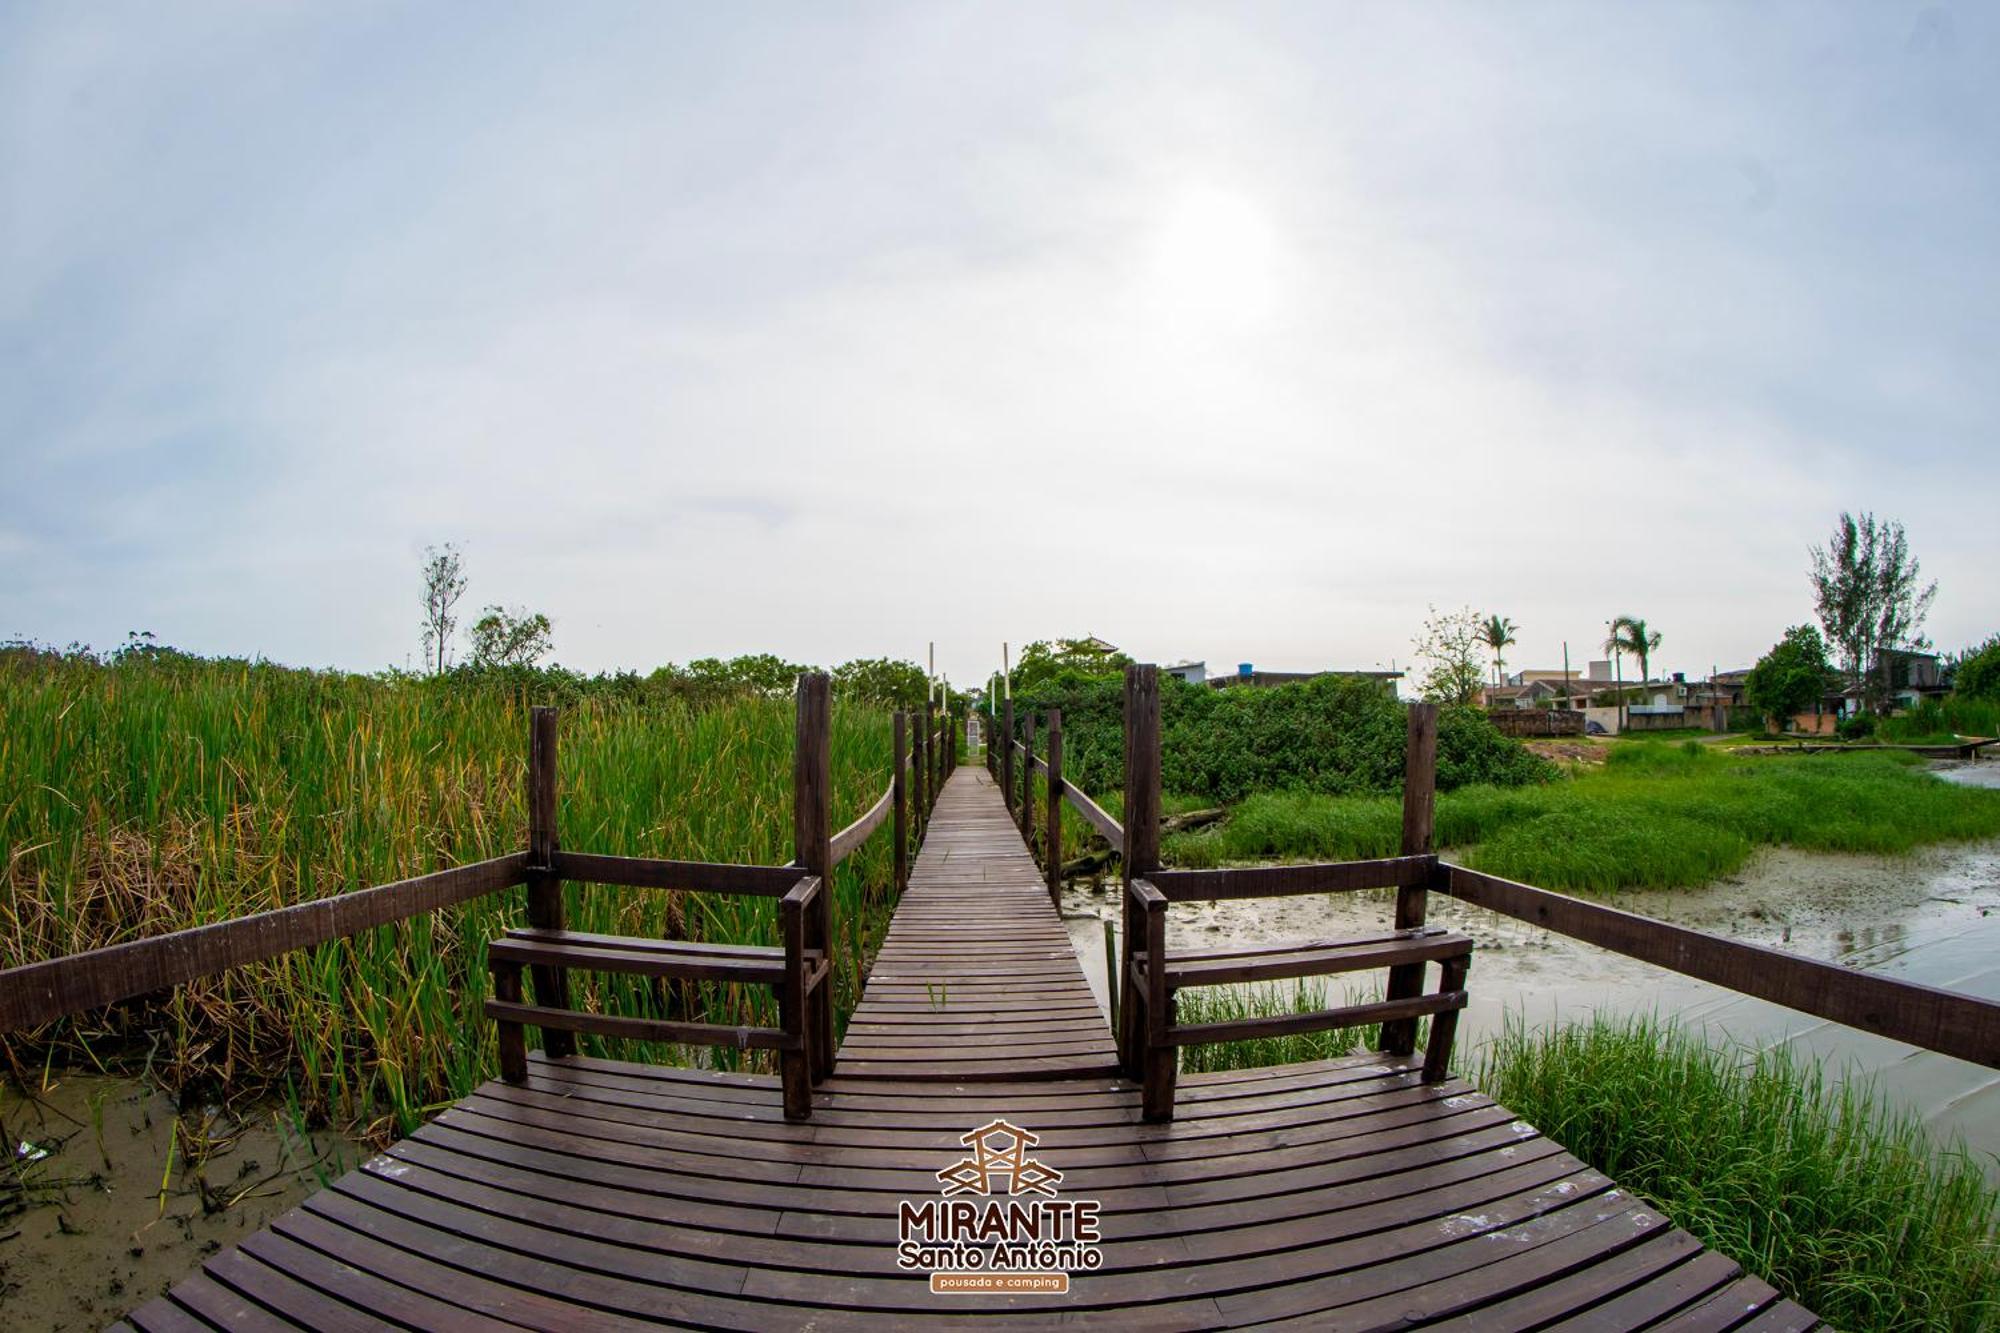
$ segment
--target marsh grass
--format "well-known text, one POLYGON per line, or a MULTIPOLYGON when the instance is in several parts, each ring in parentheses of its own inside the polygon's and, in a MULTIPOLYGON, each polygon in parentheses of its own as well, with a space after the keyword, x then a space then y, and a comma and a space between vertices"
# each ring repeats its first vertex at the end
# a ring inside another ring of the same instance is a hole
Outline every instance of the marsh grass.
MULTIPOLYGON (((1465 788, 1440 795, 1435 824, 1440 846, 1463 849, 1469 865, 1552 889, 1596 891, 1698 885, 1738 870, 1757 846, 1784 845, 1815 851, 1901 853, 1929 843, 2000 836, 2000 793, 1938 781, 1913 756, 1881 752, 1806 756, 1737 756, 1707 744, 1644 742, 1615 747, 1602 768, 1539 786, 1465 788)), ((1172 865, 1203 866, 1266 859, 1353 859, 1392 855, 1400 842, 1400 804, 1396 798, 1274 793, 1248 797, 1219 829, 1169 838, 1163 851, 1172 865)))
MULTIPOLYGON (((1381 999, 1379 990, 1363 994, 1347 989, 1339 999, 1331 999, 1327 984, 1309 978, 1292 982, 1194 989, 1176 994, 1176 1021, 1182 1023, 1216 1022, 1314 1012, 1334 1007, 1366 1003, 1381 999)), ((1380 1025, 1372 1025, 1223 1043, 1198 1044, 1181 1048, 1181 1069, 1187 1072, 1212 1072, 1298 1063, 1337 1057, 1375 1048, 1380 1036, 1380 1025)), ((1419 1021, 1418 1048, 1426 1038, 1428 1019, 1419 1021)))
MULTIPOLYGON (((118 662, 0 651, 0 966, 10 966, 283 906, 521 848, 528 700, 508 688, 472 689, 192 659, 118 662)), ((516 890, 182 987, 167 996, 5 1039, 4 1052, 18 1073, 59 1045, 81 1058, 135 1052, 175 1088, 197 1081, 233 1094, 269 1090, 296 1070, 295 1099, 306 1114, 410 1128, 431 1108, 469 1091, 494 1069, 493 1027, 484 1017, 486 940, 522 919, 522 890, 516 890)), ((791 857, 792 705, 756 697, 707 707, 588 697, 563 710, 559 748, 559 838, 563 846, 606 853, 781 864, 791 857)), ((773 901, 572 884, 565 888, 569 920, 576 929, 658 937, 776 943, 773 901)), ((842 866, 834 887, 837 1011, 843 1024, 893 906, 886 832, 842 866)), ((766 1021, 773 1006, 761 987, 662 988, 643 979, 574 975, 580 1004, 613 1013, 691 1015, 729 1023, 766 1021)), ((844 824, 879 794, 889 771, 889 717, 879 712, 836 706, 833 725, 834 823, 844 824)), ((675 1061, 735 1055, 584 1041, 585 1048, 675 1061)))
POLYGON ((1836 1327, 1859 1329, 1984 1329, 2000 1316, 2000 1240, 1995 1231, 2000 1196, 1961 1147, 1938 1147, 1919 1120, 1891 1109, 1871 1090, 1849 1082, 1830 1089, 1818 1065, 1783 1048, 1753 1053, 1714 1049, 1690 1031, 1648 1018, 1599 1019, 1529 1032, 1517 1020, 1485 1051, 1475 1082, 1592 1166, 1653 1199, 1675 1223, 1772 1282, 1836 1327))

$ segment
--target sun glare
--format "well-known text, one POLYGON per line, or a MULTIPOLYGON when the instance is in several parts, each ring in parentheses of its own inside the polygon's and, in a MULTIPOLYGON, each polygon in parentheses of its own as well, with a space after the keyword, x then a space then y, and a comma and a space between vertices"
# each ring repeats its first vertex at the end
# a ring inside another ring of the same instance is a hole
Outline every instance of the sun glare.
POLYGON ((1254 200, 1234 190, 1205 186, 1183 190, 1165 206, 1154 252, 1154 278, 1157 291, 1172 311, 1201 319, 1229 323, 1260 318, 1269 312, 1275 296, 1274 262, 1278 244, 1267 212, 1254 200))

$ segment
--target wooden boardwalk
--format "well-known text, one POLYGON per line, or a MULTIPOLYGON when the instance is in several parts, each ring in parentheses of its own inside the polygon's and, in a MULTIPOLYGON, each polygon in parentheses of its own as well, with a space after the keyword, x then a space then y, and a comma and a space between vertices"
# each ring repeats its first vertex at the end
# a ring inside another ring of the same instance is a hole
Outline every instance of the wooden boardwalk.
POLYGON ((525 1084, 491 1083, 129 1317, 140 1329, 452 1327, 624 1328, 659 1323, 735 1329, 936 1327, 945 1315, 979 1316, 980 1326, 1038 1328, 1087 1319, 1093 1326, 1158 1329, 1256 1325, 1339 1328, 1779 1330, 1814 1328, 1816 1321, 1463 1082, 1420 1083, 1416 1061, 1369 1057, 1182 1078, 1175 1121, 1144 1123, 1137 1088, 1114 1072, 1111 1041, 1037 875, 984 771, 954 773, 834 1071, 803 1124, 782 1118, 776 1079, 584 1059, 532 1060, 525 1084), (897 1203, 939 1198, 939 1175, 967 1152, 962 1136, 998 1118, 1038 1135, 1034 1157, 1061 1173, 1060 1196, 1102 1205, 1101 1266, 1075 1275, 1065 1295, 933 1294, 928 1277, 896 1266, 897 1203))
POLYGON ((1117 1058, 1112 1035, 1080 969, 1069 937, 1049 897, 1045 878, 1015 830, 988 774, 965 768, 948 781, 934 809, 926 840, 840 1048, 836 1077, 939 1081, 1015 1081, 1116 1075, 1117 1058))

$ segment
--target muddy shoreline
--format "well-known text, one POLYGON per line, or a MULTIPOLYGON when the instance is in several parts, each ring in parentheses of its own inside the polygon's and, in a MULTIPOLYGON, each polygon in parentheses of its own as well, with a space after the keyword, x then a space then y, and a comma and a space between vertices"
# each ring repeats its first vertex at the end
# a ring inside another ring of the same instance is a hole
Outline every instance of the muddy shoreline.
POLYGON ((0 1120, 11 1165, 0 1183, 0 1328, 45 1330, 98 1330, 193 1272, 205 1257, 248 1236, 368 1155, 357 1141, 337 1134, 299 1131, 281 1108, 261 1107, 238 1113, 197 1105, 180 1110, 160 1088, 140 1079, 52 1071, 43 1082, 25 1090, 10 1079, 0 1090, 0 1120))

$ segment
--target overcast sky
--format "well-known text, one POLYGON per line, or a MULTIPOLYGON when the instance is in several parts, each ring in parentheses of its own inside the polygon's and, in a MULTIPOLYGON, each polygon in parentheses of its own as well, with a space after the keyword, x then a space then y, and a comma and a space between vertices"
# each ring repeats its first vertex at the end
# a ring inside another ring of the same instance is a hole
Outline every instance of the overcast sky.
POLYGON ((1940 593, 1928 628, 1949 649, 2000 628, 2000 8, 1973 5, 627 6, 5 5, 0 20, 0 633, 110 647, 136 628, 192 650, 370 670, 419 657, 419 559, 428 542, 463 545, 471 611, 490 601, 547 611, 562 663, 591 670, 766 650, 813 662, 937 651, 958 682, 981 680, 1005 641, 1094 632, 1142 658, 1296 668, 1406 664, 1427 604, 1501 612, 1521 626, 1514 666, 1581 664, 1612 614, 1642 614, 1664 635, 1664 669, 1744 666, 1810 609, 1806 554, 1844 507, 1899 517, 1940 593))

